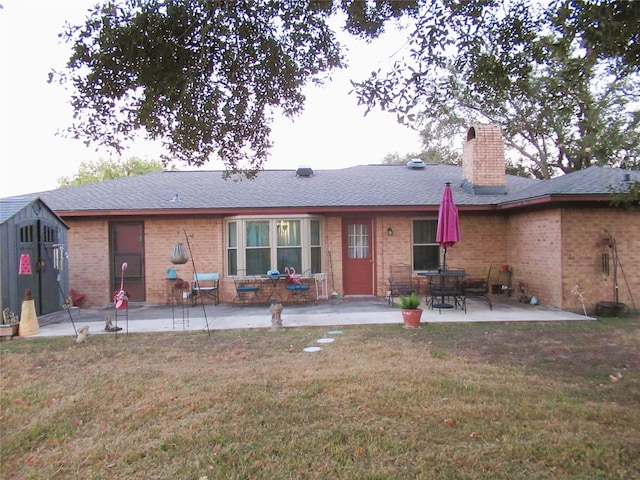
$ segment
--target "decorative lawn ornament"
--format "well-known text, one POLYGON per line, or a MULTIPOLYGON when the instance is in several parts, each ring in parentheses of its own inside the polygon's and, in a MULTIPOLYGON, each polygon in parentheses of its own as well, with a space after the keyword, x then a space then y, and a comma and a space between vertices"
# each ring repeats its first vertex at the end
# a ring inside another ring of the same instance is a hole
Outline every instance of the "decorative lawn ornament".
POLYGON ((187 263, 188 259, 188 255, 186 249, 182 243, 176 243, 173 248, 171 259, 172 264, 183 264, 187 263))
POLYGON ((31 290, 27 288, 23 299, 21 313, 20 317, 19 336, 24 337, 34 335, 39 332, 39 328, 34 299, 33 301, 31 290))
POLYGON ((116 309, 126 309, 128 304, 128 297, 127 292, 123 289, 124 277, 124 273, 127 268, 127 264, 128 263, 124 262, 121 267, 121 283, 120 290, 116 291, 113 296, 114 305, 116 309))
POLYGON ((32 274, 31 262, 29 253, 22 253, 20 257, 19 266, 19 275, 28 275, 32 274))

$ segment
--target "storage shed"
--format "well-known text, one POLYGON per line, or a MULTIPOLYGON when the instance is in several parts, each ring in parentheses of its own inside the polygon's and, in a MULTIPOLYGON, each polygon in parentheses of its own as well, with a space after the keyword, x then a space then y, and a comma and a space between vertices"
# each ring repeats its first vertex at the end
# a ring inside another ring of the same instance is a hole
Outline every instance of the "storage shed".
POLYGON ((0 199, 0 275, 1 309, 9 308, 13 312, 20 315, 22 301, 26 288, 31 289, 36 308, 37 315, 43 315, 60 310, 64 304, 64 299, 69 290, 67 251, 67 237, 68 225, 37 196, 23 196, 0 199))

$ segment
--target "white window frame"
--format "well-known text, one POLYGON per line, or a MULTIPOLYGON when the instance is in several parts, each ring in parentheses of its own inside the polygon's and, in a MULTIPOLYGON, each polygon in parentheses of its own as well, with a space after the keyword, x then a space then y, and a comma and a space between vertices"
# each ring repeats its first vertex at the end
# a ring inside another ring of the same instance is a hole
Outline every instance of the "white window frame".
MULTIPOLYGON (((319 245, 311 245, 311 221, 319 221, 321 257, 324 250, 323 242, 324 222, 323 217, 310 215, 279 215, 275 216, 269 215, 261 216, 249 215, 245 216, 226 217, 223 223, 225 252, 224 253, 225 270, 227 277, 238 277, 229 273, 229 260, 228 253, 230 249, 229 244, 229 223, 236 222, 237 245, 231 248, 236 249, 237 272, 246 271, 246 226, 249 221, 269 221, 269 229, 270 269, 277 269, 277 255, 278 251, 277 238, 277 221, 282 220, 296 220, 301 222, 301 257, 302 271, 297 273, 303 273, 311 270, 311 248, 319 245)), ((262 275, 267 273, 262 271, 262 275)))

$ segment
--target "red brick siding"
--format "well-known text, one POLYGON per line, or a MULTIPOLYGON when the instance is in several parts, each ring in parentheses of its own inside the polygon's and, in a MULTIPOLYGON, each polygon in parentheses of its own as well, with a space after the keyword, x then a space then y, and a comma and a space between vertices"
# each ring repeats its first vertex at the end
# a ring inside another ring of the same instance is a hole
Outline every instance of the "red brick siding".
POLYGON ((605 243, 606 236, 605 229, 615 238, 621 267, 618 267, 618 299, 632 308, 637 308, 640 301, 640 214, 621 209, 603 208, 589 209, 567 208, 562 211, 563 225, 563 257, 562 302, 558 305, 567 310, 582 311, 582 306, 571 291, 579 281, 585 294, 587 309, 592 312, 599 301, 614 301, 613 264, 613 256, 611 250, 605 243), (609 276, 602 272, 602 252, 609 252, 611 261, 609 276))
POLYGON ((324 221, 324 237, 323 262, 324 270, 328 275, 327 284, 330 295, 334 290, 341 296, 344 294, 342 274, 342 219, 338 216, 327 216, 324 221))
POLYGON ((525 213, 510 216, 508 221, 509 227, 507 257, 507 262, 512 272, 514 288, 521 282, 527 286, 529 295, 536 296, 541 303, 558 306, 561 304, 562 293, 561 282, 562 269, 561 214, 560 210, 548 210, 550 211, 525 213))
MULTIPOLYGON (((464 267, 476 276, 485 276, 488 266, 492 266, 492 283, 503 283, 499 266, 508 263, 513 273, 513 286, 521 281, 527 284, 529 291, 543 303, 574 311, 581 311, 581 306, 571 291, 577 281, 581 282, 590 312, 594 310, 597 301, 613 301, 613 278, 601 273, 601 253, 610 250, 603 243, 605 227, 616 239, 622 267, 618 272, 619 300, 631 306, 640 298, 640 214, 608 208, 594 209, 568 208, 508 215, 460 213, 461 242, 448 250, 448 265, 464 267)), ((161 304, 167 301, 167 268, 176 268, 179 277, 190 282, 193 276, 191 260, 186 264, 175 266, 169 260, 175 242, 186 243, 182 228, 188 233, 196 268, 201 272, 218 271, 221 275, 221 301, 231 301, 234 296, 233 282, 224 277, 223 221, 219 218, 175 219, 167 217, 145 220, 145 249, 146 303, 161 304)), ((65 219, 71 228, 69 234, 70 287, 86 295, 86 305, 105 305, 111 302, 108 257, 108 220, 65 219)), ((375 294, 383 296, 388 288, 389 265, 412 262, 411 223, 414 218, 428 218, 428 215, 384 215, 376 218, 374 224, 374 240, 375 294), (394 235, 386 233, 390 226, 394 235)), ((329 215, 324 220, 323 270, 328 274, 328 290, 343 295, 342 272, 342 217, 329 215)))
POLYGON ((531 295, 535 295, 542 303, 577 312, 582 312, 582 305, 571 291, 579 281, 584 292, 588 312, 593 313, 598 301, 613 301, 613 267, 609 276, 602 273, 601 255, 603 251, 611 251, 603 243, 605 227, 616 238, 619 256, 626 279, 619 270, 618 279, 620 301, 632 307, 640 292, 640 215, 622 210, 604 208, 569 208, 517 214, 510 216, 508 262, 513 270, 514 287, 521 281, 527 285, 531 295))
POLYGON ((375 283, 376 287, 375 294, 378 296, 385 296, 389 286, 388 281, 390 270, 390 266, 400 264, 411 264, 412 260, 411 229, 411 217, 399 215, 397 216, 382 216, 377 218, 375 223, 376 241, 376 256, 374 260, 376 280, 375 283), (388 235, 387 228, 393 228, 393 235, 388 235))
MULTIPOLYGON (((448 249, 447 256, 447 264, 453 267, 462 267, 468 270, 473 276, 485 277, 488 269, 491 264, 493 271, 492 277, 499 281, 498 266, 506 262, 507 224, 502 216, 494 215, 480 215, 466 216, 462 215, 460 219, 460 228, 461 242, 448 249)), ((386 216, 377 218, 377 256, 376 260, 377 270, 377 295, 381 296, 385 295, 388 287, 389 266, 396 264, 412 264, 412 244, 411 229, 413 220, 429 218, 428 216, 386 216), (390 237, 387 232, 388 227, 393 227, 394 234, 390 237)), ((432 219, 437 219, 435 213, 432 219)))
POLYGON ((111 289, 109 283, 109 235, 107 222, 99 220, 74 220, 64 219, 70 227, 68 235, 69 273, 69 288, 85 295, 84 306, 108 304, 111 300, 111 289))
POLYGON ((224 256, 222 222, 220 218, 209 217, 198 219, 176 219, 168 218, 156 218, 145 221, 145 253, 146 275, 146 290, 148 303, 165 303, 167 299, 167 284, 166 277, 168 268, 175 268, 178 277, 188 282, 193 280, 193 260, 197 271, 202 273, 219 272, 222 278, 224 270, 223 262, 224 256), (187 263, 180 265, 173 265, 170 260, 173 247, 178 242, 182 243, 186 249, 190 246, 191 254, 187 263), (188 236, 188 243, 185 237, 185 231, 188 236))
POLYGON ((463 148, 463 174, 464 178, 474 185, 481 186, 497 186, 504 185, 506 180, 505 175, 505 161, 504 146, 501 129, 499 125, 472 125, 475 132, 475 138, 464 143, 463 148))

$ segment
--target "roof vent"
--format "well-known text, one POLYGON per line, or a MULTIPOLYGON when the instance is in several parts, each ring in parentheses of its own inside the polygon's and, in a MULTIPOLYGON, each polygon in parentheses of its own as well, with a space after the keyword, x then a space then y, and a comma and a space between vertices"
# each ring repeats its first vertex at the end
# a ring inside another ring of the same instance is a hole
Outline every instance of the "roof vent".
POLYGON ((298 167, 296 171, 296 176, 299 177, 310 177, 314 175, 313 169, 310 167, 304 166, 302 167, 298 167))
POLYGON ((413 169, 423 169, 427 166, 426 165, 421 159, 416 158, 409 160, 406 165, 410 168, 413 169))

